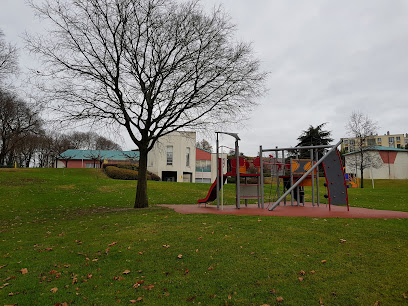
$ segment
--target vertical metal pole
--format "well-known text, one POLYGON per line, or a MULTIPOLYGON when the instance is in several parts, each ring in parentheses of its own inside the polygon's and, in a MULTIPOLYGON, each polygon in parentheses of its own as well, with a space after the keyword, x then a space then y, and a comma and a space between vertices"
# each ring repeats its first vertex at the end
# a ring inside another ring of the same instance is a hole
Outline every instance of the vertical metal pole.
MULTIPOLYGON (((279 187, 280 189, 279 178, 279 169, 278 165, 279 159, 279 151, 275 151, 276 154, 275 161, 274 165, 271 166, 275 168, 277 184, 277 198, 281 197, 280 196, 280 192, 279 187)), ((271 179, 272 181, 272 176, 271 179)))
MULTIPOLYGON (((317 189, 316 187, 317 195, 317 206, 319 207, 320 202, 319 187, 319 167, 321 166, 319 166, 315 169, 317 170, 316 175, 316 185, 317 189)), ((316 148, 315 153, 315 158, 317 162, 319 160, 318 151, 316 148)))
POLYGON ((217 173, 216 182, 216 187, 217 205, 217 209, 219 209, 219 178, 220 180, 219 169, 219 135, 220 134, 216 133, 217 137, 216 138, 216 169, 217 173))
MULTIPOLYGON (((300 196, 300 188, 298 187, 296 188, 297 198, 297 205, 298 207, 301 201, 300 196)), ((299 159, 299 154, 297 152, 296 156, 296 159, 299 159)))
MULTIPOLYGON (((284 155, 284 150, 282 150, 282 166, 283 164, 282 171, 282 176, 285 176, 286 173, 285 172, 286 163, 284 155)), ((283 194, 285 191, 284 192, 285 187, 284 182, 282 182, 283 184, 283 194)), ((284 206, 286 206, 286 196, 284 199, 284 206)))
POLYGON ((239 210, 240 206, 240 178, 239 159, 239 149, 238 140, 236 140, 235 143, 236 158, 237 162, 236 173, 237 174, 236 179, 236 206, 239 210))
MULTIPOLYGON (((290 181, 292 187, 293 185, 293 179, 292 164, 292 158, 290 158, 290 181)), ((294 191, 292 189, 291 194, 291 206, 293 206, 294 191)))
MULTIPOLYGON (((260 164, 260 194, 261 200, 260 198, 261 203, 261 207, 263 210, 264 206, 264 175, 263 170, 264 172, 263 165, 263 160, 262 147, 261 145, 259 150, 260 164)), ((258 208, 259 206, 259 201, 258 203, 258 208)))
MULTIPOLYGON (((313 170, 311 174, 312 190, 312 205, 314 208, 315 200, 315 183, 314 179, 315 179, 314 175, 314 171, 313 170)), ((311 163, 311 167, 313 166, 314 162, 313 149, 310 149, 310 155, 311 163)))

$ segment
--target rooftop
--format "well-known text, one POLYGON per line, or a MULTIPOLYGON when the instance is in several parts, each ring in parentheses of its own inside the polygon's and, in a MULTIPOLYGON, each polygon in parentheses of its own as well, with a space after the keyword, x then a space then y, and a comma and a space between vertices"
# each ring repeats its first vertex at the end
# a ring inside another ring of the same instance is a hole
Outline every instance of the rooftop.
POLYGON ((128 151, 106 150, 83 150, 69 149, 61 154, 60 157, 62 159, 67 158, 72 159, 91 160, 95 159, 102 160, 102 159, 118 161, 125 161, 131 159, 139 159, 139 155, 140 155, 139 151, 128 151))

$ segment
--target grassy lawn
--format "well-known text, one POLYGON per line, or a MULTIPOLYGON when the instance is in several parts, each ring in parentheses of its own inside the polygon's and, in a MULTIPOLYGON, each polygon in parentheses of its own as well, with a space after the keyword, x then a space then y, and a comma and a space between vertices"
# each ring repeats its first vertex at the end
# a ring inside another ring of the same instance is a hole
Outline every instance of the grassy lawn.
MULTIPOLYGON (((54 305, 60 303, 110 305, 117 304, 182 305, 194 304, 213 305, 375 305, 408 305, 408 220, 297 218, 217 215, 182 215, 154 205, 159 203, 178 204, 194 203, 206 194, 210 185, 157 182, 149 182, 150 209, 131 210, 137 182, 110 180, 100 172, 90 169, 0 169, 0 305, 54 305), (282 296, 282 303, 276 300, 282 296)), ((351 205, 370 208, 408 211, 408 181, 378 181, 373 190, 368 180, 365 189, 350 189, 349 194, 351 205)), ((234 204, 234 185, 227 185, 225 192, 225 202, 234 204)))

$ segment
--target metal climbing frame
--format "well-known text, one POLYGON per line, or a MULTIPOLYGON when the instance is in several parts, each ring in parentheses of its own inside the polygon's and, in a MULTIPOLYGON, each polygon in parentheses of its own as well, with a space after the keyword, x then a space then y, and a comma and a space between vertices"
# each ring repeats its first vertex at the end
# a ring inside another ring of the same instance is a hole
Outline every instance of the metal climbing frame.
MULTIPOLYGON (((347 190, 344 181, 344 186, 341 185, 344 180, 344 174, 340 163, 340 167, 336 167, 339 158, 337 148, 342 143, 341 139, 338 143, 332 146, 325 145, 284 148, 264 149, 260 146, 259 156, 262 158, 264 152, 275 152, 276 157, 278 158, 280 152, 282 152, 282 160, 284 160, 284 151, 305 150, 310 150, 311 162, 311 168, 303 174, 294 184, 293 179, 293 174, 291 168, 291 178, 290 188, 281 196, 277 200, 268 210, 272 210, 279 205, 282 200, 286 200, 287 195, 291 194, 291 205, 293 205, 294 191, 296 187, 297 193, 297 200, 299 205, 299 189, 297 188, 310 174, 312 179, 312 204, 314 207, 315 199, 314 170, 328 158, 327 163, 322 165, 325 172, 326 184, 332 184, 340 185, 341 188, 328 188, 329 208, 330 210, 330 202, 332 201, 334 205, 342 205, 341 201, 345 199, 348 210, 349 208, 348 203, 347 190), (318 157, 317 150, 323 148, 331 148, 323 157, 316 161, 318 157), (333 190, 332 194, 330 196, 330 190, 333 190), (333 171, 334 168, 337 171, 333 171), (339 171, 340 168, 341 174, 339 171)), ((261 162, 261 196, 262 208, 264 204, 264 199, 263 195, 264 189, 263 162, 261 162)), ((317 205, 319 206, 320 199, 319 198, 319 171, 316 171, 316 177, 317 205)), ((279 189, 279 174, 277 171, 277 184, 279 189)))

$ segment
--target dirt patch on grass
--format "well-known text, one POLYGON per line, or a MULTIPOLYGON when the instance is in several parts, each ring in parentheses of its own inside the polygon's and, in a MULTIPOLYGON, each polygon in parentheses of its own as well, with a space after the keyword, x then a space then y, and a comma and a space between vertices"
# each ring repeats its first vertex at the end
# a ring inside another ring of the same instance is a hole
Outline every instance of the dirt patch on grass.
POLYGON ((46 180, 41 179, 29 178, 25 178, 17 179, 19 178, 15 178, 12 180, 8 180, 0 181, 0 185, 9 187, 22 186, 34 184, 37 184, 46 182, 46 180))
POLYGON ((63 185, 57 186, 57 188, 67 190, 72 190, 76 188, 75 185, 71 184, 72 185, 63 185))

